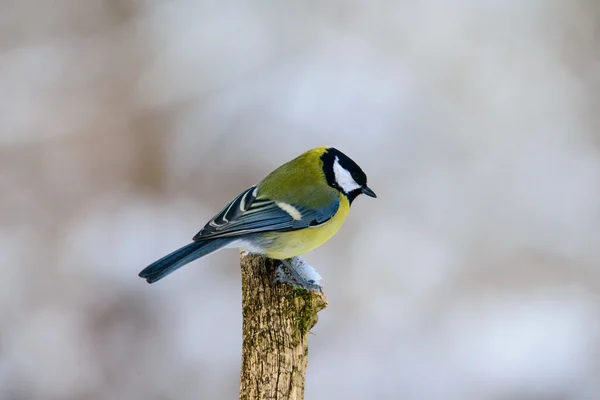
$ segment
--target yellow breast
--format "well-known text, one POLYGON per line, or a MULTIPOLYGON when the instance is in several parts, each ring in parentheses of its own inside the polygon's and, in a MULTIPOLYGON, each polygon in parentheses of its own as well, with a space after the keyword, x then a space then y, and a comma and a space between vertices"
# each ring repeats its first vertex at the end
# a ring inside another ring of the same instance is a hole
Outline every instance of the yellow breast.
POLYGON ((345 195, 340 195, 340 205, 336 214, 325 223, 318 226, 288 232, 272 233, 264 236, 274 240, 265 253, 267 257, 275 259, 284 259, 298 256, 306 253, 320 246, 329 240, 338 231, 345 220, 349 211, 350 205, 348 200, 345 195))

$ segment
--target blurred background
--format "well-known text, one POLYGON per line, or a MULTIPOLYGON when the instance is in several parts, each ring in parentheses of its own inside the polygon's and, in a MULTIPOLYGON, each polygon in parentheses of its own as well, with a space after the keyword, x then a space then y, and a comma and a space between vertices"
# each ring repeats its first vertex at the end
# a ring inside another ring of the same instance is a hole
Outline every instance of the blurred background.
POLYGON ((238 396, 241 338, 241 299, 238 254, 234 249, 204 258, 151 287, 136 276, 144 266, 187 242, 223 204, 281 164, 315 145, 334 145, 355 159, 365 170, 379 199, 358 198, 342 231, 325 246, 304 257, 320 271, 329 302, 311 336, 306 399, 501 400, 590 400, 600 398, 600 3, 595 0, 384 1, 272 1, 100 0, 1 0, 0 21, 0 398, 4 400, 105 399, 234 399, 238 396))

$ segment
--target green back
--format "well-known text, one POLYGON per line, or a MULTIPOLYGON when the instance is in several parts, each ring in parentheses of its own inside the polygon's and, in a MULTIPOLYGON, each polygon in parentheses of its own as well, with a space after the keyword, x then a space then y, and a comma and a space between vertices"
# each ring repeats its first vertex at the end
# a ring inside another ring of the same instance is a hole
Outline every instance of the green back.
POLYGON ((316 209, 324 207, 337 199, 339 192, 327 184, 326 178, 323 169, 323 164, 320 158, 326 148, 322 147, 311 150, 284 164, 272 172, 258 184, 259 194, 258 198, 268 198, 272 200, 284 202, 299 205, 316 209))

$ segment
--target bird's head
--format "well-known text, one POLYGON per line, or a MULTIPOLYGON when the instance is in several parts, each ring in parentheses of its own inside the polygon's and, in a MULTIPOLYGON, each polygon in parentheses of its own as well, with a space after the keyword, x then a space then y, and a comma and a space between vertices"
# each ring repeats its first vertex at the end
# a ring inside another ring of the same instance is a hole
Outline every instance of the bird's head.
POLYGON ((351 203, 359 194, 364 194, 370 197, 377 198, 376 194, 367 186, 367 176, 359 166, 350 158, 340 151, 332 147, 328 147, 321 156, 323 163, 323 168, 328 184, 346 195, 351 203))

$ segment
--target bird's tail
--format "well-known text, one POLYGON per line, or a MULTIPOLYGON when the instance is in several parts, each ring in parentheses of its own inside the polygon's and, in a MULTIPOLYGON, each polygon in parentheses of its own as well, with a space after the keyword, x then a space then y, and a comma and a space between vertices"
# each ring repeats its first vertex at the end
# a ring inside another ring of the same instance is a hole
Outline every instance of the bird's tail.
POLYGON ((159 280, 181 267, 199 258, 222 248, 233 240, 229 238, 216 238, 218 239, 204 240, 191 243, 165 256, 146 267, 138 274, 149 283, 153 283, 159 280))

